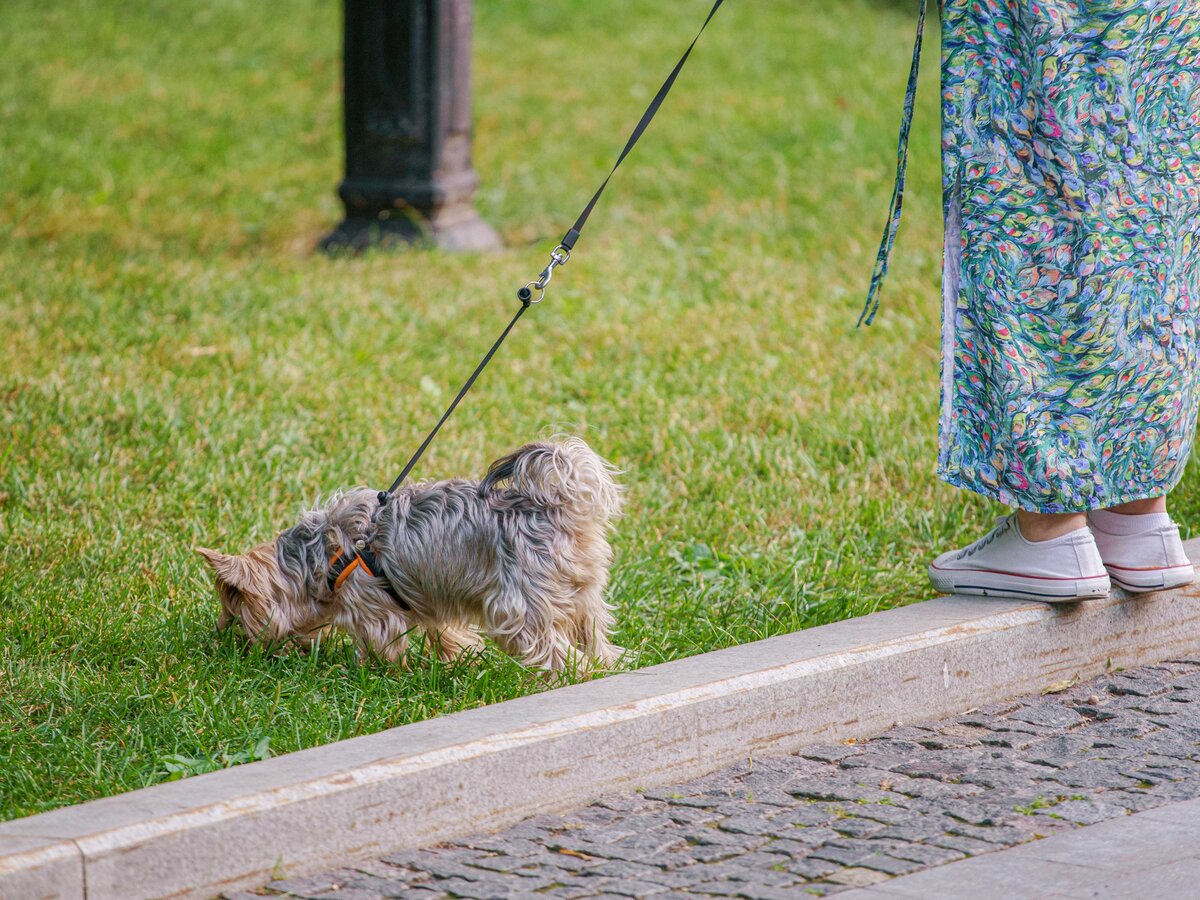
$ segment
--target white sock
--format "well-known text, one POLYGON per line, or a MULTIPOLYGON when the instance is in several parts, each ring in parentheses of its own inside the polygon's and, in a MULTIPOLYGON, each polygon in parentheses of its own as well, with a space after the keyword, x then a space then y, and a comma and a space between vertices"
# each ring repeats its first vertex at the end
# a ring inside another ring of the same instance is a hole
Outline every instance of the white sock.
POLYGON ((1139 534, 1172 524, 1169 514, 1164 512, 1141 514, 1122 514, 1104 510, 1094 510, 1088 513, 1090 523, 1105 533, 1124 536, 1139 534))

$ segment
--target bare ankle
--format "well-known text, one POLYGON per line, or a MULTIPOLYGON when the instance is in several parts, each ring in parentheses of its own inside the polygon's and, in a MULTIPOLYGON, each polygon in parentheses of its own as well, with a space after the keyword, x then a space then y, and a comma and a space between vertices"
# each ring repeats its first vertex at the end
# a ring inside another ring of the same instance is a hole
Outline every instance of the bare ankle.
POLYGON ((1126 515, 1141 515, 1166 512, 1166 495, 1163 496, 1132 501, 1105 508, 1109 512, 1126 515))
POLYGON ((1023 538, 1031 542, 1039 542, 1053 539, 1085 527, 1087 522, 1085 513, 1049 514, 1018 510, 1016 514, 1018 527, 1023 538))

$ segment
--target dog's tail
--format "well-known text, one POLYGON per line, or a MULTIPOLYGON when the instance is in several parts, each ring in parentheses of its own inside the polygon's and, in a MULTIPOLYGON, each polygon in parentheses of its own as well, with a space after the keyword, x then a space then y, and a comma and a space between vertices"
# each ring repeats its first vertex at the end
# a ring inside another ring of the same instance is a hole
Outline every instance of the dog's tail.
POLYGON ((619 470, 600 456, 579 437, 569 437, 557 441, 531 443, 494 462, 480 485, 480 493, 485 496, 504 486, 539 505, 561 508, 570 513, 598 520, 604 525, 620 515, 623 489, 614 479, 619 470))

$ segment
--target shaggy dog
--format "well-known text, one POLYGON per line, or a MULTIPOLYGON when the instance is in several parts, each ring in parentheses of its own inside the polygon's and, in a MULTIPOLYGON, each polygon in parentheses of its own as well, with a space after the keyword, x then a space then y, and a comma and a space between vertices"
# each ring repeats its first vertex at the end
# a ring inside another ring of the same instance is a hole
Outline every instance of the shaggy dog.
POLYGON ((603 596, 613 555, 606 535, 621 506, 621 490, 613 478, 615 470, 577 437, 560 441, 532 443, 493 463, 483 481, 454 480, 403 487, 392 495, 359 488, 336 496, 273 540, 236 557, 198 547, 213 569, 222 608, 218 628, 239 622, 250 641, 267 644, 291 639, 307 645, 329 626, 354 635, 361 654, 397 661, 405 651, 408 632, 415 626, 425 631, 443 659, 482 645, 476 626, 528 666, 559 672, 577 654, 603 666, 611 666, 622 652, 608 640, 615 619, 603 596))

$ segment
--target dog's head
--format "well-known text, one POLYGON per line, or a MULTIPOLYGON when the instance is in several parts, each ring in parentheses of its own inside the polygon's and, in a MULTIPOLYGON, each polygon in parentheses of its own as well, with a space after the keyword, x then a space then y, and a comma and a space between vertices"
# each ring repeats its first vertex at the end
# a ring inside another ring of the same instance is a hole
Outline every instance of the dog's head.
POLYGON ((328 586, 327 577, 333 553, 347 553, 372 525, 372 512, 379 508, 376 492, 362 489, 334 495, 324 506, 304 514, 296 525, 278 535, 274 541, 258 545, 239 557, 204 548, 196 548, 214 571, 221 608, 217 628, 224 630, 237 622, 248 641, 271 646, 287 641, 304 649, 331 624, 353 632, 360 637, 380 618, 396 618, 395 604, 375 578, 354 576, 335 594, 328 586))
POLYGON ((196 548, 214 571, 221 610, 218 619, 218 629, 223 630, 237 622, 248 640, 253 643, 272 644, 295 638, 303 643, 311 640, 325 623, 319 605, 310 598, 306 573, 288 571, 280 564, 277 541, 256 546, 243 555, 229 555, 205 548, 196 548))

